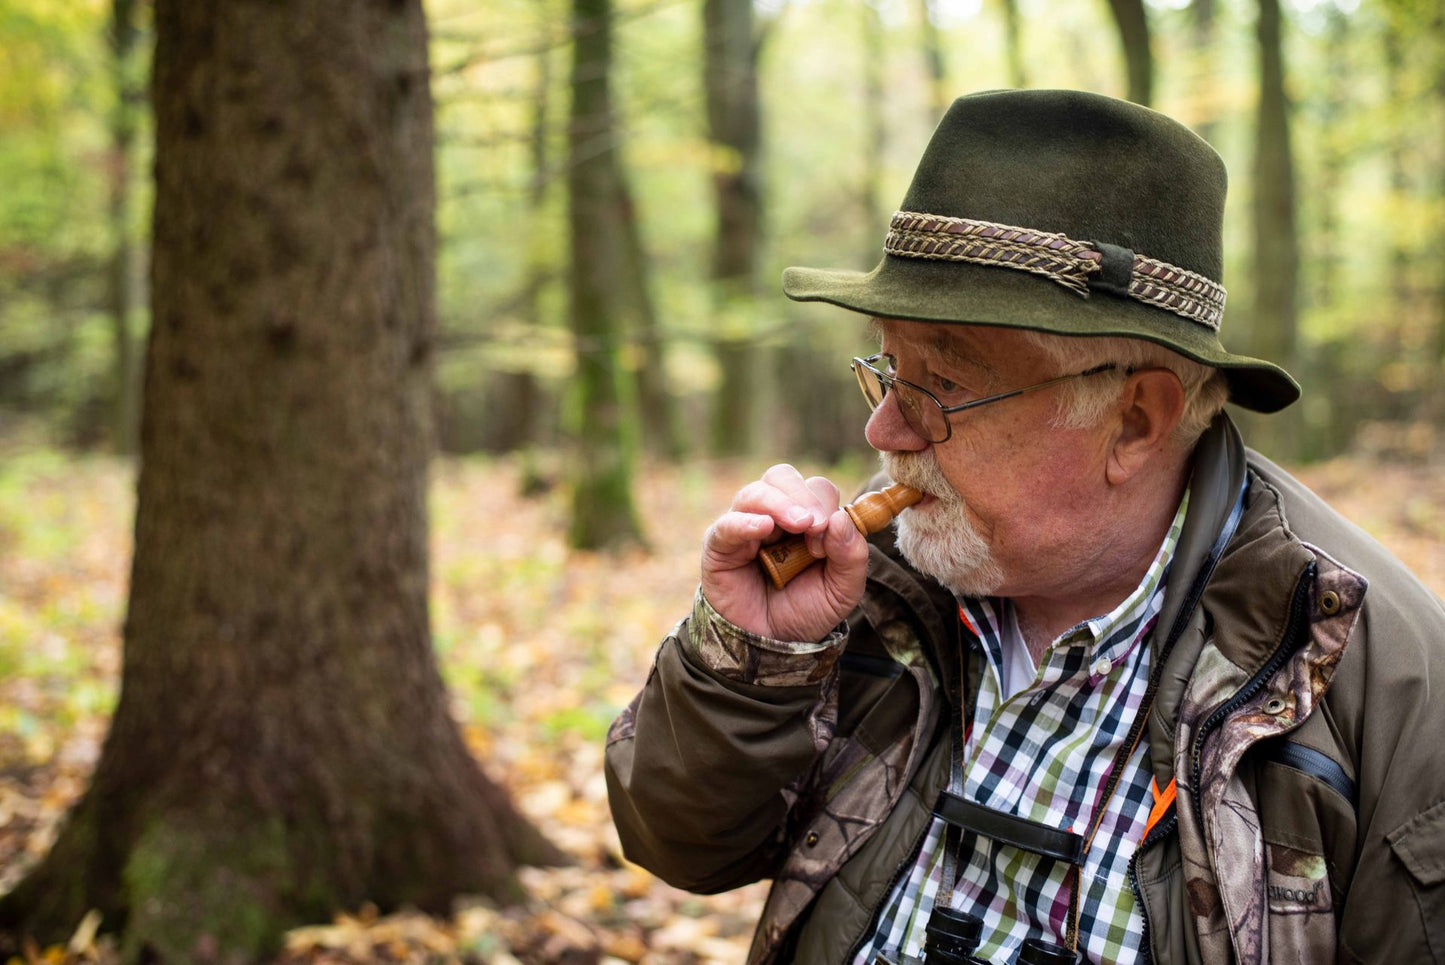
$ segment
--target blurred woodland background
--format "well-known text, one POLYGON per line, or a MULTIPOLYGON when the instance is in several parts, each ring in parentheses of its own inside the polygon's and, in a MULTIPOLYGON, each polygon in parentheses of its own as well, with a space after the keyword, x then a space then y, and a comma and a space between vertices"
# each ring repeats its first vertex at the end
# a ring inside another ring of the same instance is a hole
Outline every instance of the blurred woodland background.
POLYGON ((533 0, 191 4, 161 0, 0 0, 0 952, 27 961, 741 961, 759 893, 685 897, 621 861, 606 812, 599 757, 606 725, 644 677, 653 647, 690 598, 700 531, 746 478, 784 458, 832 474, 845 488, 869 472, 863 406, 845 362, 867 345, 861 318, 783 299, 777 278, 789 264, 869 268, 930 131, 953 95, 1001 86, 1072 87, 1125 96, 1183 119, 1218 148, 1233 177, 1226 223, 1227 347, 1282 362, 1305 386, 1302 403, 1271 419, 1241 419, 1251 444, 1291 466, 1441 589, 1445 580, 1445 7, 1437 0, 533 0))
MULTIPOLYGON (((1001 86, 1076 87, 1139 99, 1188 123, 1217 147, 1229 166, 1226 344, 1280 361, 1307 387, 1297 422, 1267 447, 1284 459, 1320 459, 1346 451, 1372 426, 1414 427, 1440 414, 1445 337, 1445 11, 1436 0, 1119 0, 1064 4, 1025 0, 880 0, 873 2, 621 0, 572 10, 560 0, 434 0, 430 5, 432 91, 436 106, 439 442, 444 453, 560 451, 584 436, 574 390, 592 358, 615 370, 628 444, 665 458, 743 453, 836 459, 862 446, 846 360, 862 342, 856 318, 780 298, 777 279, 786 264, 869 268, 877 261, 887 220, 943 107, 955 94, 1001 86), (609 166, 597 189, 601 231, 616 231, 616 272, 603 278, 606 315, 593 333, 568 327, 569 177, 609 166), (576 84, 603 97, 589 107, 571 96, 576 84)), ((146 0, 5 0, 0 12, 0 412, 8 436, 75 449, 132 450, 146 329, 153 130, 148 91, 153 28, 146 0)), ((1420 431, 1391 433, 1392 447, 1419 450, 1420 431)))

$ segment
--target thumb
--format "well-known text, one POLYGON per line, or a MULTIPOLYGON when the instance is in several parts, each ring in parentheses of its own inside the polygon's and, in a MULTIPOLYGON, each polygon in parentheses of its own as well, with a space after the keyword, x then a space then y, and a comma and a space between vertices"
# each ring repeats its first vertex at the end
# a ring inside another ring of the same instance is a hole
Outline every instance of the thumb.
POLYGON ((862 598, 865 586, 869 555, 868 544, 847 513, 840 509, 830 516, 823 541, 826 562, 822 568, 824 588, 836 608, 844 614, 851 611, 862 598))

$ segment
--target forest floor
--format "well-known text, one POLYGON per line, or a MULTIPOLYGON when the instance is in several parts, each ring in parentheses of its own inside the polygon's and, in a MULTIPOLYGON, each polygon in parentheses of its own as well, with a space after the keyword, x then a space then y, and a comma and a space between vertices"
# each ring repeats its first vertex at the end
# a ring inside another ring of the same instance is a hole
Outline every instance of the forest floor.
MULTIPOLYGON (((615 555, 579 554, 565 549, 566 501, 558 488, 532 498, 520 497, 521 467, 512 460, 442 460, 436 464, 432 501, 432 616, 436 650, 452 694, 455 716, 483 767, 576 863, 568 868, 523 871, 528 904, 503 910, 466 900, 445 920, 405 911, 382 916, 374 908, 340 909, 332 922, 290 932, 279 963, 527 963, 693 965, 742 962, 765 890, 761 884, 720 896, 700 897, 677 891, 622 859, 605 798, 601 756, 607 725, 644 679, 658 640, 687 611, 694 587, 700 537, 712 518, 759 467, 712 464, 649 468, 636 488, 650 546, 615 555)), ((128 463, 28 450, 0 458, 0 894, 12 887, 51 844, 65 810, 85 788, 117 696, 122 624, 129 571, 134 475, 128 463)), ((1377 464, 1363 457, 1346 457, 1300 470, 1302 479, 1398 554, 1436 592, 1445 593, 1445 473, 1430 464, 1377 464)), ((116 962, 114 945, 89 917, 66 946, 28 949, 21 962, 116 962)))

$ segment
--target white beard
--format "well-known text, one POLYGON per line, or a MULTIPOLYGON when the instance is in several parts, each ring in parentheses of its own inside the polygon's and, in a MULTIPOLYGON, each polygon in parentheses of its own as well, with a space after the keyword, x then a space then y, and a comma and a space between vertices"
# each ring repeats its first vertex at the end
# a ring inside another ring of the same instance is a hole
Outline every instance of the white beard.
POLYGON ((993 595, 1003 582, 1003 574, 988 545, 969 521, 964 501, 943 475, 930 448, 922 453, 881 453, 880 460, 885 471, 891 478, 935 497, 936 502, 924 510, 913 508, 904 511, 897 519, 898 546, 905 558, 919 571, 936 579, 955 594, 967 597, 982 597, 993 595))

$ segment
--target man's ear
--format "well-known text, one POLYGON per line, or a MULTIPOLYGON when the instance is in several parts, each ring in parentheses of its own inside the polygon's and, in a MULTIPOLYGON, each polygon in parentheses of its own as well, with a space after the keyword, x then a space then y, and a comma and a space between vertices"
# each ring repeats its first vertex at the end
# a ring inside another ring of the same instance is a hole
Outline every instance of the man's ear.
POLYGON ((1109 482, 1117 485, 1129 481, 1154 458, 1167 450, 1170 437, 1182 417, 1185 406, 1185 392, 1177 375, 1167 368, 1144 368, 1129 375, 1119 397, 1119 422, 1106 467, 1109 482))

